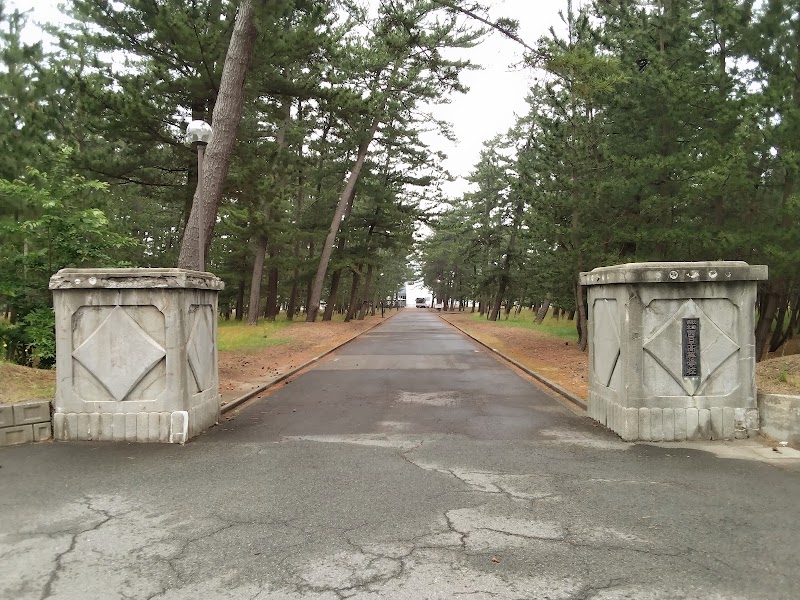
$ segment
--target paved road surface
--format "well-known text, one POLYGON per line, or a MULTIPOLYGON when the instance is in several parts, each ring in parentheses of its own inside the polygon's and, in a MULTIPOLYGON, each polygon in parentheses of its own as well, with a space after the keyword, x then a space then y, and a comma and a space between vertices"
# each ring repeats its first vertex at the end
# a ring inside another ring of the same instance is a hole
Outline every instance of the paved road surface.
POLYGON ((800 471, 798 461, 745 443, 706 445, 629 445, 570 411, 429 312, 408 309, 186 447, 100 443, 44 444, 0 450, 0 599, 316 599, 638 599, 794 599, 800 597, 800 471))

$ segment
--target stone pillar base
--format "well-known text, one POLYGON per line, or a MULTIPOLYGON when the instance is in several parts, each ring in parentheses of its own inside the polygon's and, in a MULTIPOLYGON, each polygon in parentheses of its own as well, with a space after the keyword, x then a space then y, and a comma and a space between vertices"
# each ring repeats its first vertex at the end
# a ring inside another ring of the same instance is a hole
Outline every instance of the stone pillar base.
POLYGON ((218 422, 220 411, 216 341, 217 337, 217 297, 223 283, 212 274, 174 269, 70 269, 60 271, 51 278, 56 316, 57 368, 58 379, 54 415, 54 439, 71 440, 183 443, 218 422))
POLYGON ((589 416, 615 432, 625 441, 651 441, 655 442, 706 441, 728 439, 746 439, 759 433, 759 411, 755 408, 714 407, 709 409, 687 408, 627 408, 608 399, 590 394, 589 407, 589 416))
POLYGON ((54 439, 62 441, 108 441, 131 442, 184 443, 191 437, 190 432, 200 432, 217 423, 220 415, 220 398, 216 397, 186 411, 122 413, 55 413, 53 422, 54 439))
POLYGON ((589 327, 589 416, 609 428, 627 441, 668 441, 733 439, 747 437, 758 430, 759 421, 755 395, 755 364, 754 319, 757 281, 767 279, 767 267, 721 261, 694 263, 637 263, 600 268, 581 275, 581 284, 588 287, 589 327))

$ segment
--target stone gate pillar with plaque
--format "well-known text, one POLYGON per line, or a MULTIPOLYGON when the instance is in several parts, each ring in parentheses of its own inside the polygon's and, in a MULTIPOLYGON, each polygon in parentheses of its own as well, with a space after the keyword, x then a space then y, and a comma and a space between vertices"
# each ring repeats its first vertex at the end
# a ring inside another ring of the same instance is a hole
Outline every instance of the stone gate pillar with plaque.
POLYGON ((580 275, 581 284, 588 287, 589 327, 589 416, 612 430, 626 440, 667 441, 729 439, 748 436, 759 427, 755 388, 755 351, 754 324, 757 281, 767 279, 767 268, 736 261, 711 262, 638 263, 599 268, 580 275))
POLYGON ((209 273, 176 269, 64 269, 50 279, 56 318, 56 353, 57 387, 53 422, 55 439, 145 442, 183 443, 217 422, 220 414, 220 401, 217 358, 217 313, 218 293, 224 286, 221 280, 209 273))

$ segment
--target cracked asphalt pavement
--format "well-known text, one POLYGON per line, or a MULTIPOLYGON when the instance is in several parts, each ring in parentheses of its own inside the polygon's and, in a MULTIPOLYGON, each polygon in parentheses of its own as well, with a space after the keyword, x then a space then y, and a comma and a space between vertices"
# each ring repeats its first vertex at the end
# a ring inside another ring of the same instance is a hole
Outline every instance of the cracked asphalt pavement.
POLYGON ((74 599, 185 599, 286 600, 494 598, 516 600, 796 599, 800 594, 800 461, 749 441, 711 444, 628 444, 565 407, 527 377, 517 373, 429 312, 410 309, 370 332, 185 446, 96 443, 50 443, 0 449, 0 598, 17 600, 74 599))

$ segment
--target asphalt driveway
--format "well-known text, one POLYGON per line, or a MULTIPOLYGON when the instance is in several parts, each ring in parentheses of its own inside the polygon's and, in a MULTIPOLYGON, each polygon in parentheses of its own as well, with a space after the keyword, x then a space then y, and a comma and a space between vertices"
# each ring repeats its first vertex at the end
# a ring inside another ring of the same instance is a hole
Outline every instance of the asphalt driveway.
POLYGON ((628 444, 569 409, 429 312, 409 308, 185 446, 96 443, 51 443, 0 449, 0 599, 370 599, 482 598, 521 599, 665 599, 669 598, 796 599, 800 593, 800 468, 798 459, 749 442, 669 445, 628 444))

